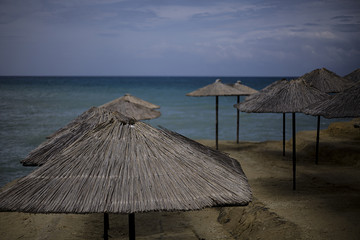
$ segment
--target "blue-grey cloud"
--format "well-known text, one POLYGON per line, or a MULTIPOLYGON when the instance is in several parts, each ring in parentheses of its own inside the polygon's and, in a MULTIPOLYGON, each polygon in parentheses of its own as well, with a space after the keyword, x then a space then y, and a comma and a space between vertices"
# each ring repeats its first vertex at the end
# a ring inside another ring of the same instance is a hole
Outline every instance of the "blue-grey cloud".
POLYGON ((284 0, 262 1, 250 1, 227 0, 223 1, 207 0, 196 1, 96 0, 78 0, 74 1, 52 0, 1 0, 0 8, 0 74, 71 74, 144 75, 148 74, 159 75, 216 75, 217 73, 227 75, 279 75, 283 74, 292 75, 301 74, 316 67, 327 67, 341 73, 350 72, 352 66, 360 61, 359 31, 360 17, 360 5, 357 1, 345 0, 340 2, 335 0, 315 1, 306 0, 290 3, 284 0))

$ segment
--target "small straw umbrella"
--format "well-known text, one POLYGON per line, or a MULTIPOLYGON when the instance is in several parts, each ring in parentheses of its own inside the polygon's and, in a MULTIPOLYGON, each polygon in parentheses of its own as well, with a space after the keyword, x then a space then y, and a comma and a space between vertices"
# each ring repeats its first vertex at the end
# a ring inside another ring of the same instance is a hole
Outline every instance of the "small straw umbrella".
POLYGON ((137 97, 134 96, 128 93, 123 96, 124 97, 118 98, 120 99, 128 101, 151 109, 158 109, 161 107, 159 106, 154 104, 137 97))
MULTIPOLYGON (((284 86, 289 82, 284 78, 280 80, 274 82, 262 89, 257 93, 255 93, 245 98, 247 99, 244 100, 249 100, 253 98, 260 98, 260 99, 265 96, 267 96, 263 94, 267 94, 271 95, 274 94, 274 90, 275 91, 283 86, 284 86)), ((286 131, 286 114, 284 111, 283 116, 283 156, 285 156, 285 149, 286 131)))
POLYGON ((343 77, 351 81, 356 82, 360 81, 360 68, 357 69, 350 73, 343 77))
MULTIPOLYGON (((242 92, 242 94, 237 96, 237 104, 241 103, 240 102, 240 96, 248 96, 252 94, 258 93, 258 91, 241 83, 241 82, 239 79, 237 82, 231 85, 233 87, 237 89, 242 92)), ((236 142, 239 143, 239 129, 240 113, 238 109, 237 110, 237 129, 236 142)))
MULTIPOLYGON (((129 231, 131 239, 135 239, 134 218, 135 213, 154 211, 178 211, 193 210, 222 205, 246 205, 251 201, 252 195, 247 179, 238 161, 220 152, 204 146, 181 135, 167 130, 155 128, 145 123, 128 118, 116 112, 107 112, 108 119, 89 130, 72 144, 59 152, 43 165, 7 189, 0 193, 0 211, 11 211, 35 213, 77 213, 81 214, 90 213, 116 213, 129 214, 129 226, 133 227, 129 231)), ((108 222, 104 220, 104 239, 108 236, 108 222)))
POLYGON ((112 111, 116 111, 128 117, 133 118, 137 120, 146 120, 153 119, 159 117, 160 117, 161 113, 160 112, 142 105, 135 103, 130 101, 125 98, 119 98, 104 104, 98 107, 102 107, 112 111))
MULTIPOLYGON (((316 69, 310 72, 303 75, 302 77, 307 83, 323 92, 328 93, 338 93, 343 91, 353 85, 353 82, 345 78, 341 77, 335 73, 325 68, 320 69, 316 69)), ((320 115, 318 115, 317 120, 317 126, 316 147, 316 151, 315 164, 318 164, 319 143, 320 129, 320 115)))
MULTIPOLYGON (((128 117, 140 120, 141 119, 149 119, 157 117, 162 114, 158 111, 154 110, 135 103, 130 102, 125 98, 119 98, 98 107, 93 107, 89 109, 76 118, 71 122, 51 135, 46 138, 49 139, 35 149, 24 159, 20 162, 25 166, 41 166, 52 156, 67 146, 72 144, 76 139, 84 134, 86 130, 91 129, 101 122, 105 120, 108 115, 104 114, 105 110, 121 112, 122 113, 126 113, 128 117)), ((131 97, 126 95, 125 95, 125 97, 131 97)))
POLYGON ((307 107, 303 111, 304 113, 309 115, 318 116, 317 142, 316 147, 316 159, 315 163, 318 164, 319 152, 319 128, 320 116, 327 118, 339 118, 360 117, 360 82, 357 82, 354 86, 342 92, 335 95, 330 99, 326 100, 322 102, 315 103, 307 107))
POLYGON ((55 156, 65 148, 69 146, 75 142, 79 138, 89 131, 94 129, 98 125, 103 122, 108 120, 111 116, 109 113, 110 111, 104 108, 92 107, 86 111, 76 118, 66 126, 60 129, 50 136, 48 138, 45 142, 41 143, 38 147, 31 151, 27 157, 20 162, 25 166, 41 166, 55 156))
POLYGON ((220 79, 218 79, 213 83, 208 85, 185 95, 190 96, 196 97, 211 96, 215 96, 216 104, 215 102, 216 108, 216 137, 216 149, 218 149, 218 104, 219 102, 218 97, 221 96, 238 96, 242 94, 242 92, 237 89, 222 83, 220 79))
POLYGON ((296 122, 294 113, 301 112, 303 108, 313 103, 330 98, 328 95, 316 89, 311 87, 301 78, 299 79, 278 83, 280 87, 278 89, 274 84, 270 94, 268 93, 256 94, 252 95, 249 100, 245 100, 244 102, 233 106, 236 107, 241 111, 247 112, 268 113, 292 113, 292 124, 293 146, 292 161, 293 159, 293 189, 296 190, 296 130, 295 126, 296 122))
MULTIPOLYGON (((124 96, 111 101, 100 106, 100 107, 104 107, 108 109, 113 111, 117 111, 131 118, 134 118, 138 120, 153 119, 161 116, 160 112, 152 109, 157 109, 161 107, 136 97, 130 94, 125 94, 124 96)), ((46 138, 51 138, 64 131, 71 127, 71 126, 80 122, 87 118, 89 114, 92 114, 94 109, 90 108, 64 127, 58 130, 46 138)))
POLYGON ((333 96, 329 99, 321 102, 315 103, 305 108, 303 111, 306 114, 317 116, 322 116, 326 118, 353 118, 360 117, 360 82, 357 82, 355 85, 342 92, 337 94, 333 96))

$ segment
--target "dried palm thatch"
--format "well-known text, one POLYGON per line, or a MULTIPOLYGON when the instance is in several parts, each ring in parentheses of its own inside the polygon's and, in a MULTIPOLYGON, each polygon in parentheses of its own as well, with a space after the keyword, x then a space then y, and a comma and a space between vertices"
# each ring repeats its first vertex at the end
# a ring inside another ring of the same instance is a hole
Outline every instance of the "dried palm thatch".
POLYGON ((124 96, 119 99, 121 99, 134 103, 138 104, 151 109, 158 109, 161 107, 159 106, 154 104, 146 101, 137 97, 134 96, 130 94, 125 94, 124 96))
POLYGON ((213 83, 194 91, 187 94, 185 95, 190 96, 198 97, 209 96, 213 96, 217 97, 215 98, 216 104, 215 102, 216 110, 216 128, 215 132, 216 138, 216 149, 218 149, 218 97, 221 96, 239 96, 243 94, 244 93, 237 89, 222 83, 220 79, 218 79, 213 83))
POLYGON ((82 136, 89 131, 93 129, 98 125, 104 122, 109 120, 112 116, 111 111, 104 108, 93 107, 83 113, 67 125, 60 129, 50 136, 48 140, 39 145, 37 148, 30 152, 28 156, 20 162, 25 166, 40 166, 51 159, 64 149, 74 143, 78 139, 82 136))
POLYGON ((235 105, 240 111, 252 113, 254 112, 259 113, 291 113, 302 112, 303 109, 311 104, 316 102, 323 101, 329 98, 330 96, 310 86, 301 78, 298 79, 289 81, 281 80, 274 83, 271 87, 266 89, 257 94, 251 95, 251 98, 248 98, 243 102, 239 104, 235 105))
POLYGON ((315 103, 309 106, 302 111, 305 113, 311 115, 318 116, 322 116, 326 118, 341 118, 356 117, 360 117, 360 81, 352 87, 342 92, 335 95, 331 98, 321 102, 315 103))
POLYGON ((329 95, 309 86, 304 79, 300 78, 299 79, 288 81, 278 81, 270 87, 268 87, 265 91, 258 94, 254 94, 251 98, 246 100, 242 103, 235 105, 240 111, 262 113, 292 113, 292 124, 293 146, 293 189, 296 190, 296 183, 295 178, 296 170, 296 141, 295 118, 295 113, 300 112, 309 105, 316 102, 323 101, 331 97, 329 95))
POLYGON ((159 117, 160 117, 161 113, 160 112, 153 109, 151 109, 142 105, 137 104, 121 98, 119 98, 107 103, 100 106, 99 105, 100 109, 102 107, 107 109, 111 111, 116 111, 128 117, 133 118, 137 120, 146 120, 153 119, 159 117))
POLYGON ((87 131, 84 135, 59 152, 42 166, 7 189, 0 193, 0 211, 16 211, 36 213, 130 213, 162 210, 160 211, 194 210, 217 205, 247 205, 251 199, 251 193, 249 185, 239 163, 234 159, 170 131, 153 128, 144 122, 135 122, 117 113, 111 113, 112 115, 108 120, 87 131))
POLYGON ((332 72, 325 68, 320 68, 322 69, 317 69, 305 74, 302 77, 307 83, 323 92, 330 93, 337 93, 342 91, 350 87, 353 83, 347 79, 341 77, 333 72, 332 72))
POLYGON ((350 73, 343 77, 350 80, 354 82, 360 81, 360 68, 357 69, 350 73))

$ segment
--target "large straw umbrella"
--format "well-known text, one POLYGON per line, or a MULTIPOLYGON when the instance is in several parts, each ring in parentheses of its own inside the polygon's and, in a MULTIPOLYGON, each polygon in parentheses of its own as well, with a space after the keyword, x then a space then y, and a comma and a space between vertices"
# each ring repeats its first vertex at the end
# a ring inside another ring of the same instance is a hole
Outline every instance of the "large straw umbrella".
MULTIPOLYGON (((343 91, 353 85, 353 82, 347 79, 342 77, 331 71, 325 68, 317 69, 303 75, 302 77, 307 83, 323 92, 328 93, 338 93, 343 91)), ((319 143, 320 129, 320 115, 318 115, 317 120, 317 125, 316 148, 316 152, 315 163, 318 164, 319 143)))
POLYGON ((293 163, 293 189, 296 190, 296 121, 295 114, 302 111, 302 109, 311 104, 317 102, 330 98, 328 95, 310 86, 301 78, 298 79, 284 82, 279 82, 279 89, 275 85, 270 94, 268 93, 256 94, 252 95, 250 99, 246 100, 242 103, 234 105, 236 107, 241 111, 247 112, 268 113, 292 113, 292 124, 293 146, 293 151, 292 155, 293 163))
MULTIPOLYGON (((171 131, 155 128, 145 123, 130 119, 116 112, 102 112, 108 116, 94 128, 89 130, 72 144, 57 153, 42 166, 7 189, 0 193, 0 211, 12 211, 36 213, 105 213, 115 213, 130 214, 130 226, 134 227, 134 214, 149 211, 172 211, 195 210, 218 205, 247 205, 251 200, 251 191, 246 177, 239 163, 228 156, 171 131)), ((107 239, 108 222, 104 221, 104 235, 107 239)), ((130 237, 135 237, 135 229, 130 228, 130 237)))
POLYGON ((351 81, 356 82, 360 81, 360 68, 357 69, 350 73, 344 76, 344 78, 349 79, 351 81))
MULTIPOLYGON (((237 96, 237 104, 241 103, 240 102, 240 96, 248 96, 252 94, 258 93, 258 91, 241 83, 241 82, 239 79, 237 82, 231 85, 233 87, 237 89, 242 92, 242 94, 237 96)), ((237 129, 236 142, 239 143, 239 131, 240 113, 238 109, 237 110, 237 129)))
POLYGON ((238 90, 237 89, 222 83, 220 79, 218 79, 213 83, 208 85, 185 95, 189 96, 198 97, 211 96, 215 96, 216 114, 216 126, 215 130, 216 134, 216 149, 218 149, 218 104, 219 102, 218 97, 221 96, 238 96, 242 94, 242 92, 238 90))

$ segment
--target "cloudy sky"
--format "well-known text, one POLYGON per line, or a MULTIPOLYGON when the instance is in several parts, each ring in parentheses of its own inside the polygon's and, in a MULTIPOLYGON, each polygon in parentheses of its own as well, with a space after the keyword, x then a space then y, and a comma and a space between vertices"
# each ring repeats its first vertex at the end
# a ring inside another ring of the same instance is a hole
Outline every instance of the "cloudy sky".
POLYGON ((317 68, 326 67, 342 76, 360 67, 360 0, 297 0, 293 1, 283 0, 244 0, 71 0, 0 0, 0 75, 114 75, 199 76, 298 76, 317 68))

